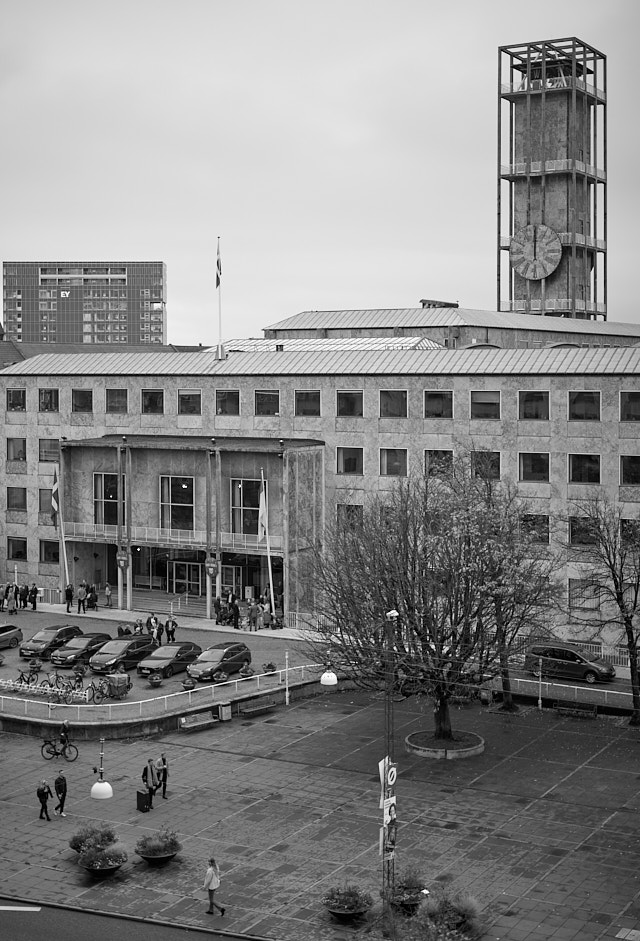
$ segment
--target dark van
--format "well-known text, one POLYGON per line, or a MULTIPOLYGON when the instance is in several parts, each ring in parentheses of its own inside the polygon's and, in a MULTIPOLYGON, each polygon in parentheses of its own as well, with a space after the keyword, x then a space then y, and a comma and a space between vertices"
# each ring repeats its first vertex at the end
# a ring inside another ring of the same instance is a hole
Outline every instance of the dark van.
POLYGON ((576 646, 555 641, 531 646, 525 656, 524 669, 539 677, 540 673, 540 661, 542 675, 579 680, 583 680, 591 684, 601 681, 609 681, 614 679, 616 674, 614 667, 596 654, 576 646))

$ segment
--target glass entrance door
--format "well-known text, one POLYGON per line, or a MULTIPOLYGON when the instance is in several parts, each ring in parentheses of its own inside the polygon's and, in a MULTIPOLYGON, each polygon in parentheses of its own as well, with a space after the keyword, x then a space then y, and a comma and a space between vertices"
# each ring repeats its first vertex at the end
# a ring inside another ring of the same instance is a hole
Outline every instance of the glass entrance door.
POLYGON ((240 566, 222 565, 222 598, 224 601, 231 591, 240 600, 242 596, 242 569, 240 566))
POLYGON ((202 592, 203 568, 202 563, 197 563, 174 561, 170 563, 172 567, 172 573, 171 581, 173 593, 180 594, 187 592, 192 595, 200 596, 202 592))

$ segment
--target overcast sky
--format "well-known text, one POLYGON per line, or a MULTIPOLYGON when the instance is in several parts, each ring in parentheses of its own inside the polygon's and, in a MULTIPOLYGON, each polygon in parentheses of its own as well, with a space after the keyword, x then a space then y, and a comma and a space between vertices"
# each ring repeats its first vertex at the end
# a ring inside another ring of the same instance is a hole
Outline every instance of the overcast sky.
POLYGON ((3 144, 0 154, 0 258, 4 261, 53 260, 163 260, 168 266, 168 341, 211 344, 218 339, 218 303, 214 278, 217 235, 221 237, 223 335, 260 336, 263 327, 304 310, 416 307, 423 296, 460 302, 461 307, 496 309, 497 47, 501 45, 574 36, 604 52, 608 61, 608 320, 640 321, 637 228, 640 214, 638 40, 639 0, 508 0, 109 0, 5 0, 0 15, 0 109, 3 144))

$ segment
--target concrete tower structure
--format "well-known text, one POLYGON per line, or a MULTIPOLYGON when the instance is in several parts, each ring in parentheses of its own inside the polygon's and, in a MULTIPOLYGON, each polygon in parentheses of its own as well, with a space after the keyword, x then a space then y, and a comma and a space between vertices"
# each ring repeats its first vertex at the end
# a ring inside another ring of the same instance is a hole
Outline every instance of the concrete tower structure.
POLYGON ((498 309, 581 319, 606 319, 606 56, 575 38, 568 38, 499 48, 498 183, 498 309))

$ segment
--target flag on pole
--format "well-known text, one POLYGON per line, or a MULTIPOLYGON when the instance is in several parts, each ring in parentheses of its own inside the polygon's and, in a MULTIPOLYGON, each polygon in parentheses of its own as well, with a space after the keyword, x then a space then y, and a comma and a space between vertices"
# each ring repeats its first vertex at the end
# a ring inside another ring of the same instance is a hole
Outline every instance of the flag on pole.
POLYGON ((216 289, 220 286, 222 274, 221 262, 220 249, 220 240, 218 236, 217 251, 216 279, 216 289))
POLYGON ((57 468, 54 468, 54 474, 53 485, 51 495, 51 516, 54 526, 57 526, 57 518, 59 510, 59 490, 58 483, 57 468))
POLYGON ((262 541, 266 535, 267 529, 267 518, 266 499, 264 478, 261 482, 259 501, 258 524, 258 541, 262 541))

